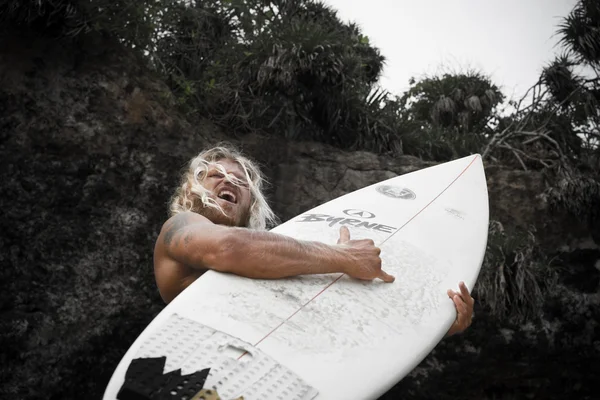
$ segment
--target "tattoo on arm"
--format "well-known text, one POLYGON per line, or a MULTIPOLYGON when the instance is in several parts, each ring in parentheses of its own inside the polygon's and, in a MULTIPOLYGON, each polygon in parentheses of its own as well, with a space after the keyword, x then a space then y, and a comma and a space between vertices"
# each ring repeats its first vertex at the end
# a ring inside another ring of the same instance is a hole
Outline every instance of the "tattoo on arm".
POLYGON ((187 246, 190 242, 193 237, 194 236, 192 232, 188 232, 185 236, 184 239, 184 244, 187 246))
MULTIPOLYGON (((175 236, 180 230, 186 226, 188 221, 186 216, 181 214, 177 214, 170 223, 166 230, 164 237, 164 244, 169 247, 175 236)), ((186 238, 186 243, 190 240, 186 238)))

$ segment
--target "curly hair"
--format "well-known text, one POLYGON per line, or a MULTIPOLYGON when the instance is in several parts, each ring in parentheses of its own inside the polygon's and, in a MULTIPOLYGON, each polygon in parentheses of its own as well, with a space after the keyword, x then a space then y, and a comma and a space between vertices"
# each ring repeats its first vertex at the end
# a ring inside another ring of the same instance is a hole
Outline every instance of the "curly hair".
POLYGON ((183 174, 181 182, 171 200, 169 209, 170 216, 187 211, 197 212, 203 207, 211 207, 226 215, 224 211, 214 199, 209 196, 209 191, 201 184, 210 167, 217 168, 224 175, 226 180, 237 186, 248 185, 252 197, 247 228, 264 230, 276 223, 276 216, 268 204, 262 191, 265 179, 256 163, 252 161, 230 145, 220 145, 213 148, 203 151, 191 160, 183 174), (223 159, 231 160, 239 164, 243 171, 247 182, 242 181, 231 174, 226 173, 224 167, 216 162, 223 159))

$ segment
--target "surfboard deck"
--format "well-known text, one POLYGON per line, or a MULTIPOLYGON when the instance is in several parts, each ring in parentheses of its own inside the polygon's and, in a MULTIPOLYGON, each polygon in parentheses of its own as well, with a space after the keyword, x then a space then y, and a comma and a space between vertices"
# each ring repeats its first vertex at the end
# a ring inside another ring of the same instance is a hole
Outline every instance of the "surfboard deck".
MULTIPOLYGON (((126 381, 133 382, 132 360, 161 361, 155 369, 170 376, 172 387, 167 391, 172 398, 191 400, 202 387, 215 392, 223 399, 346 399, 350 398, 377 399, 413 369, 445 335, 456 316, 455 307, 446 294, 447 289, 456 289, 462 279, 471 290, 476 281, 486 248, 489 216, 487 188, 481 156, 473 155, 400 176, 360 189, 323 204, 277 227, 272 231, 302 240, 312 240, 336 244, 342 224, 349 227, 352 239, 371 238, 380 247, 384 270, 397 277, 391 285, 380 281, 359 281, 342 274, 309 275, 277 280, 258 280, 209 271, 187 288, 156 317, 134 342, 117 367, 105 391, 104 400, 115 399, 126 381), (190 387, 193 373, 203 375, 202 386, 190 387)), ((164 378, 154 376, 154 384, 164 378)))

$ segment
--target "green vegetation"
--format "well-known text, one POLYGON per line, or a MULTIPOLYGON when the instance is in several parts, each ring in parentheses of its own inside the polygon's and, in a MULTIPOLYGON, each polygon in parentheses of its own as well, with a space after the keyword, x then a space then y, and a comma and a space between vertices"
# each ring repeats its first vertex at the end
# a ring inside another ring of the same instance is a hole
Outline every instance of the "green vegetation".
POLYGON ((578 171, 578 173, 570 178, 564 177, 546 191, 549 203, 553 209, 563 209, 567 211, 592 230, 592 234, 600 236, 600 182, 598 178, 598 171, 587 173, 578 171))
POLYGON ((537 244, 534 228, 524 232, 506 232, 502 224, 498 221, 492 220, 490 223, 486 255, 474 294, 484 305, 493 316, 499 319, 508 318, 517 322, 538 316, 545 300, 544 294, 556 283, 557 274, 550 267, 548 257, 542 252, 537 244))
POLYGON ((240 134, 252 132, 303 140, 317 140, 348 149, 365 149, 380 152, 401 152, 441 161, 475 152, 483 152, 487 159, 528 169, 554 167, 569 162, 574 164, 598 162, 600 79, 599 5, 596 1, 582 0, 557 28, 565 51, 544 68, 539 80, 522 99, 509 101, 512 112, 500 112, 505 99, 500 89, 483 73, 476 71, 446 73, 411 81, 410 89, 401 96, 394 96, 381 89, 377 84, 385 59, 356 25, 342 23, 334 11, 320 2, 293 0, 206 0, 202 1, 156 0, 151 2, 92 0, 11 0, 0 6, 0 13, 5 30, 20 26, 71 39, 93 31, 113 36, 146 57, 148 64, 165 78, 186 111, 208 117, 228 130, 240 134), (585 78, 577 72, 584 67, 590 76, 585 78))
MULTIPOLYGON (((591 226, 600 226, 598 207, 600 203, 600 47, 600 1, 581 0, 556 29, 564 51, 544 67, 538 80, 521 99, 506 100, 500 89, 482 71, 453 72, 411 80, 408 92, 394 97, 377 85, 385 59, 356 25, 342 23, 334 10, 317 1, 283 0, 206 0, 202 1, 160 0, 142 2, 131 0, 7 0, 0 5, 0 23, 5 32, 21 31, 75 41, 87 34, 100 34, 114 37, 137 53, 167 82, 180 107, 192 118, 197 115, 210 119, 231 134, 240 135, 253 132, 295 140, 315 140, 347 149, 371 150, 379 153, 408 154, 430 160, 445 161, 479 151, 487 162, 528 170, 543 170, 549 178, 548 198, 552 206, 566 209, 591 226)), ((521 316, 535 313, 545 286, 547 269, 533 235, 504 234, 493 222, 490 233, 490 246, 482 274, 480 296, 493 313, 507 316, 514 307, 521 316)))

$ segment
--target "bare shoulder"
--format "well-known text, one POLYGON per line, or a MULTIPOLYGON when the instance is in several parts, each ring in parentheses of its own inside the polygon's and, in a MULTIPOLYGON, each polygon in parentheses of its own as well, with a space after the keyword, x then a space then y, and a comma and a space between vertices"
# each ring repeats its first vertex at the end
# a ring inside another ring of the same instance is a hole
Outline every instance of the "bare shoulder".
POLYGON ((205 217, 193 212, 185 212, 183 213, 179 213, 169 218, 163 225, 157 241, 157 245, 163 245, 170 246, 175 241, 184 233, 185 229, 192 225, 204 224, 208 224, 212 225, 213 223, 205 217))
POLYGON ((155 244, 154 253, 154 269, 156 282, 163 300, 167 303, 177 296, 180 292, 204 272, 203 263, 195 257, 193 238, 195 232, 202 230, 207 226, 214 225, 211 221, 201 215, 191 212, 175 214, 164 223, 155 244))

